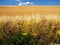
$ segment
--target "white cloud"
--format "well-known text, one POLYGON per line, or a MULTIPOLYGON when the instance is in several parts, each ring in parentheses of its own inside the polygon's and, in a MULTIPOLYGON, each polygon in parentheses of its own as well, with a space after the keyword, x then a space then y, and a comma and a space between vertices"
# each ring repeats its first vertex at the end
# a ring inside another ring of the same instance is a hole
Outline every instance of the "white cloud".
POLYGON ((18 4, 19 6, 24 5, 31 5, 35 3, 32 2, 21 2, 18 4))

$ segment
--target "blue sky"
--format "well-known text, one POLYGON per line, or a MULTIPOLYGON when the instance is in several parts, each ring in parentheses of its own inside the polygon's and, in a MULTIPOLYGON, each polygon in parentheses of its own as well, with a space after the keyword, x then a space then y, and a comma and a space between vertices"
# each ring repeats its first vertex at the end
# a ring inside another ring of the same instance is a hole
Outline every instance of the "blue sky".
POLYGON ((60 6, 60 0, 0 0, 0 4, 1 6, 6 5, 12 5, 16 6, 29 5, 39 5, 46 6, 44 5, 48 6, 50 5, 51 6, 60 6))

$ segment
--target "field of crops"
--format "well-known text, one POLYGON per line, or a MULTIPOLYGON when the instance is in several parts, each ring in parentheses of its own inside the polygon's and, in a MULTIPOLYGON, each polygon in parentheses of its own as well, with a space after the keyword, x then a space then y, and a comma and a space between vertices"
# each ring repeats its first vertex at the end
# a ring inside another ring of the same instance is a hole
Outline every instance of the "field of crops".
POLYGON ((29 15, 25 16, 27 15, 21 16, 0 16, 0 45, 49 45, 60 44, 60 16, 58 15, 54 15, 50 14, 52 15, 29 15))

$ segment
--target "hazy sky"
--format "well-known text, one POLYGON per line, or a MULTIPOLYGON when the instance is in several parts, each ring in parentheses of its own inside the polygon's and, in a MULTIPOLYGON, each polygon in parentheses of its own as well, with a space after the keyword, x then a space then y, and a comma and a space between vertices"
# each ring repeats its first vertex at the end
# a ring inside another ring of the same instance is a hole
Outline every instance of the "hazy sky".
POLYGON ((0 0, 0 5, 14 5, 15 7, 15 5, 19 6, 26 5, 43 5, 46 6, 44 5, 49 6, 47 5, 54 6, 60 6, 60 0, 0 0))

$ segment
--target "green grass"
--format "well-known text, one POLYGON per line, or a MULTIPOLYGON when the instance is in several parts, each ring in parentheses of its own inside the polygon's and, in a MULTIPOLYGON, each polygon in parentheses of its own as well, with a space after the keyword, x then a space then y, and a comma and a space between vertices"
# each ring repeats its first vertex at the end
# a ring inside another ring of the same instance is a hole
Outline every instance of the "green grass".
POLYGON ((16 34, 8 38, 7 37, 4 39, 0 40, 0 43, 2 43, 2 45, 40 45, 42 43, 40 41, 35 38, 32 34, 28 33, 27 35, 23 35, 23 33, 19 32, 16 33, 16 34))

